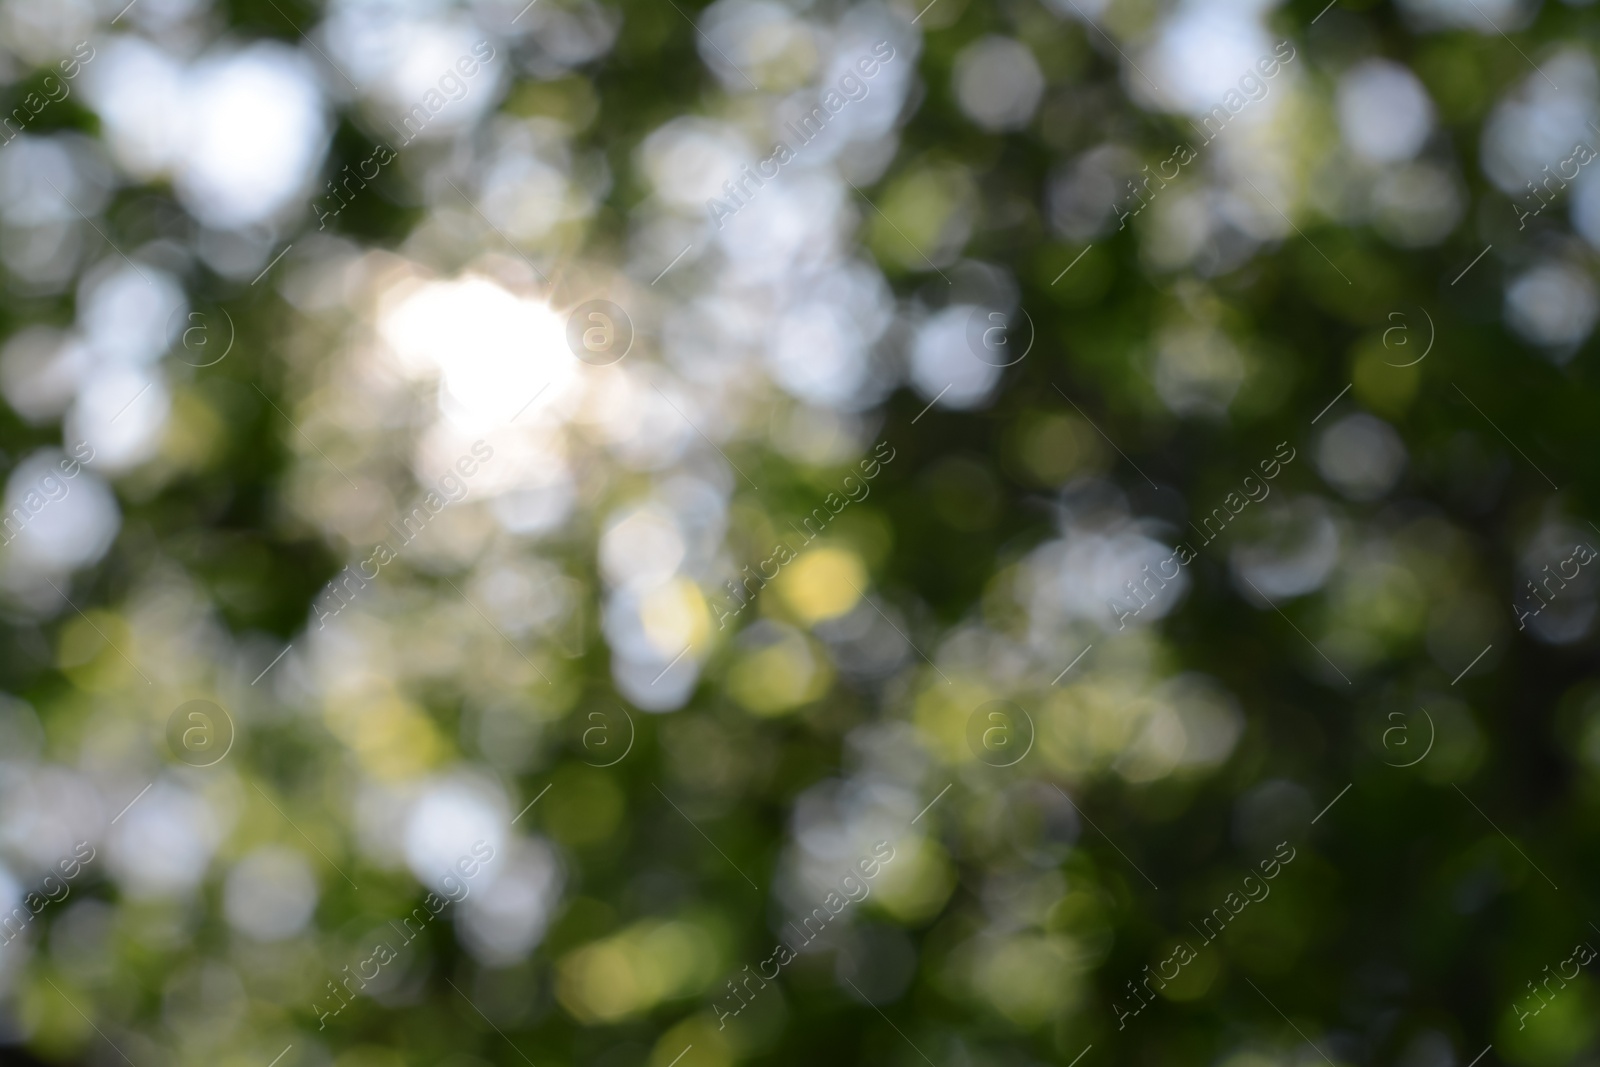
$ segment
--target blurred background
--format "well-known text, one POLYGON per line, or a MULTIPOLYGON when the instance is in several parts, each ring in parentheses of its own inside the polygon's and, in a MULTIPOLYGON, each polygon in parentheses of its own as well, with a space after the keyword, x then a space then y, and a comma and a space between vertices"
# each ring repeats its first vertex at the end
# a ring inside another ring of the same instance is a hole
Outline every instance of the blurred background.
POLYGON ((10 1063, 259 1067, 1188 1064, 1538 1067, 1598 1062, 1600 691, 1593 679, 1600 509, 1592 355, 1600 224, 1600 22, 1568 0, 714 0, 5 0, 0 5, 0 464, 0 1056, 10 1063))

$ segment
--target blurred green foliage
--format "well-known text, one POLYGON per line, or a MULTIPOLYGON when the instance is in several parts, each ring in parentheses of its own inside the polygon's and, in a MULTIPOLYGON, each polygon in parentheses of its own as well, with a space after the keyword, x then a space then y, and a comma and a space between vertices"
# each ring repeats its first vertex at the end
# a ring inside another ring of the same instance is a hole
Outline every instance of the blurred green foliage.
MULTIPOLYGON (((964 254, 1014 271, 1038 341, 986 410, 950 412, 905 389, 890 398, 878 433, 899 455, 829 537, 864 559, 880 596, 903 607, 913 643, 978 616, 1004 630, 1015 563, 1052 534, 1056 490, 1085 473, 1113 477, 1136 508, 1183 528, 1283 439, 1303 450, 1276 491, 1321 495, 1310 420, 1338 393, 1396 426, 1412 458, 1397 501, 1346 508, 1347 554, 1371 538, 1370 571, 1276 611, 1251 603, 1228 582, 1226 541, 1188 566, 1191 594, 1161 625, 1160 674, 1200 671, 1220 681, 1244 709, 1244 735, 1213 774, 1130 783, 1110 774, 1070 780, 1084 822, 1036 923, 1009 930, 993 922, 995 887, 1019 865, 1004 836, 1018 783, 1069 780, 1041 756, 1005 772, 950 757, 952 791, 929 816, 928 839, 902 856, 910 887, 863 904, 863 922, 905 931, 917 955, 906 993, 879 1011, 847 995, 828 957, 802 956, 730 1031, 705 1021, 727 975, 770 952, 773 878, 797 795, 852 763, 845 737, 869 720, 960 722, 979 701, 928 711, 938 678, 925 671, 883 702, 840 682, 789 714, 753 715, 730 696, 736 655, 723 651, 687 708, 663 717, 638 714, 630 757, 604 771, 583 765, 584 712, 615 704, 595 603, 580 614, 581 656, 526 694, 542 729, 565 732, 565 754, 517 783, 526 797, 552 787, 526 819, 571 858, 566 897, 529 962, 496 972, 473 965, 442 923, 425 935, 433 962, 402 1009, 361 1000, 317 1039, 341 1067, 478 1062, 664 1067, 687 1044, 686 1066, 871 1062, 957 1064, 1096 1063, 1310 1063, 1309 1039, 1337 1063, 1463 1064, 1492 1041, 1491 1059, 1530 1067, 1594 1061, 1596 996, 1586 975, 1523 1029, 1509 1007, 1523 980, 1600 920, 1585 858, 1600 841, 1593 639, 1554 648, 1494 621, 1491 659, 1459 681, 1427 651, 1431 612, 1468 613, 1471 592, 1501 611, 1526 531, 1553 499, 1577 519, 1596 513, 1592 341, 1564 368, 1542 361, 1499 324, 1500 257, 1451 282, 1486 243, 1508 241, 1510 212, 1470 163, 1467 218, 1440 246, 1403 250, 1366 229, 1316 222, 1203 284, 1148 268, 1133 230, 1082 247, 1054 237, 1043 192, 1061 161, 1112 135, 1160 153, 1184 124, 1134 107, 1100 34, 1033 4, 942 2, 919 61, 919 101, 890 170, 861 193, 862 240, 902 297, 943 286, 910 246, 936 243, 946 214, 967 203, 978 220, 964 254), (1110 1006, 1263 856, 1239 832, 1242 799, 1274 780, 1298 783, 1313 806, 1293 827, 1302 857, 1136 1021, 1120 1032, 1110 1006), (1145 356, 1163 321, 1210 314, 1244 351, 1249 371, 1227 421, 1182 420, 1161 404, 1145 356), (949 87, 957 54, 990 31, 1027 40, 1049 83, 1038 117, 1019 133, 988 134, 963 117, 949 87), (1429 309, 1438 343, 1427 361, 1397 370, 1382 340, 1391 310, 1429 309), (1438 732, 1427 763, 1399 770, 1382 732, 1424 697, 1438 732), (592 965, 596 989, 646 1009, 584 1019, 561 990, 592 965), (630 953, 682 966, 642 992, 630 953), (1312 641, 1359 676, 1347 685, 1323 671, 1312 641), (1446 1041, 1444 1058, 1428 1059, 1428 1033, 1446 1041), (1557 477, 1555 495, 1525 456, 1557 477)), ((174 475, 145 487, 137 474, 117 483, 125 523, 113 554, 72 586, 79 608, 47 626, 6 619, 0 682, 42 710, 52 750, 71 749, 116 664, 81 623, 122 600, 157 559, 182 566, 232 631, 293 637, 340 556, 282 506, 297 447, 286 416, 316 362, 284 353, 324 345, 271 291, 201 277, 192 299, 228 310, 239 342, 222 365, 180 375, 176 403, 205 434, 174 475)), ((614 258, 649 187, 634 161, 642 137, 676 116, 720 107, 684 4, 629 0, 609 55, 555 82, 518 81, 501 110, 567 121, 577 148, 601 152, 617 181, 583 236, 583 256, 614 258)), ((1456 157, 1477 159, 1477 130, 1491 104, 1529 74, 1521 53, 1593 38, 1591 12, 1549 4, 1512 40, 1468 32, 1414 34, 1387 4, 1341 2, 1315 29, 1310 2, 1276 12, 1273 24, 1301 44, 1319 99, 1349 57, 1379 52, 1414 68, 1439 108, 1456 157)), ((266 1064, 277 1050, 263 1036, 317 1030, 303 1006, 276 1001, 316 959, 231 947, 213 886, 199 911, 122 901, 112 942, 114 979, 72 998, 125 1021, 160 1018, 169 976, 196 961, 229 955, 254 996, 251 1045, 216 1050, 218 1062, 266 1064)), ((367 868, 310 798, 344 795, 342 751, 288 719, 256 724, 237 756, 250 775, 363 889, 327 878, 315 922, 322 937, 354 948, 377 920, 418 906, 409 882, 367 868)), ((110 1062, 102 1043, 44 981, 57 973, 41 958, 20 988, 34 1052, 54 1061, 110 1062)), ((841 476, 769 453, 736 455, 764 488, 736 500, 779 531, 841 476)), ((334 228, 357 242, 399 243, 428 210, 397 172, 380 180, 334 228)), ((160 189, 125 189, 107 213, 120 244, 191 227, 160 189)), ((231 4, 224 11, 231 33, 293 40, 317 15, 308 4, 231 4)), ((463 685, 414 694, 435 745, 459 751, 473 711, 463 685)), ((71 320, 71 296, 7 302, 0 325, 71 320)), ((347 119, 335 135, 328 174, 371 154, 371 136, 347 119)), ((565 566, 597 590, 591 530, 573 530, 561 546, 565 566)), ((0 438, 13 458, 51 437, 0 411, 0 438)), ((292 839, 247 789, 252 837, 292 839)), ((52 107, 47 123, 95 132, 93 117, 75 104, 52 107)), ((1336 137, 1323 116, 1296 136, 1336 137)), ((765 530, 734 531, 759 552, 765 530)), ((140 1067, 153 1050, 123 1046, 140 1067)))

